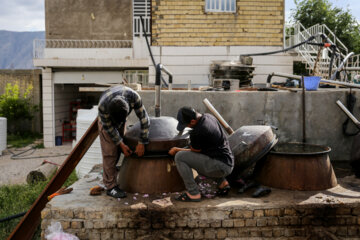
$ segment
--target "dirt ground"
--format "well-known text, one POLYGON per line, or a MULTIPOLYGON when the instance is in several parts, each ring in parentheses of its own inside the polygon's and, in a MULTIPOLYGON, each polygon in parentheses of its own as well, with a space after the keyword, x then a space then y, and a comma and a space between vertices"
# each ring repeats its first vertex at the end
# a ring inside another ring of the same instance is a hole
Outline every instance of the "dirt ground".
POLYGON ((29 172, 40 166, 43 162, 45 160, 59 164, 62 164, 72 150, 71 144, 66 144, 61 146, 57 146, 52 148, 36 149, 32 149, 32 145, 22 148, 17 148, 19 149, 12 148, 4 150, 2 156, 0 156, 0 167, 1 171, 0 176, 0 185, 21 184, 26 184, 26 177, 29 172), (11 159, 12 155, 17 159, 11 159), (23 154, 19 154, 23 152, 23 154))

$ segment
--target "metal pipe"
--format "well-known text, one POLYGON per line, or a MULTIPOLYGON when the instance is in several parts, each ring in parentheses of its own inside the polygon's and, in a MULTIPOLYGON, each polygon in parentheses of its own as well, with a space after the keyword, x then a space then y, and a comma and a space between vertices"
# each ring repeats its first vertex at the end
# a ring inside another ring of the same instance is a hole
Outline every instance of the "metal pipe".
MULTIPOLYGON (((337 84, 343 86, 354 88, 360 88, 360 84, 350 83, 337 81, 322 79, 321 78, 320 83, 322 83, 337 84)), ((287 78, 298 79, 296 80, 301 80, 301 76, 284 73, 280 73, 274 72, 269 75, 275 76, 287 78)), ((270 79, 271 81, 271 78, 270 79)))
POLYGON ((304 78, 302 75, 301 79, 302 89, 302 120, 303 130, 302 128, 303 137, 302 142, 305 143, 306 141, 306 109, 305 92, 304 82, 304 78))
POLYGON ((160 83, 161 75, 161 64, 158 64, 156 67, 156 71, 155 88, 155 117, 160 117, 161 107, 161 99, 160 95, 161 81, 160 83))
POLYGON ((213 114, 219 121, 221 125, 225 128, 226 132, 230 135, 234 133, 234 131, 229 125, 218 112, 209 101, 206 97, 203 101, 203 102, 205 105, 213 114))
POLYGON ((343 61, 340 65, 336 70, 330 79, 330 80, 334 80, 335 79, 338 72, 342 70, 345 64, 352 55, 354 55, 354 52, 349 53, 346 57, 345 57, 343 61))
POLYGON ((336 102, 337 104, 343 111, 353 122, 359 129, 360 127, 360 123, 350 111, 344 106, 340 100, 337 100, 336 102))

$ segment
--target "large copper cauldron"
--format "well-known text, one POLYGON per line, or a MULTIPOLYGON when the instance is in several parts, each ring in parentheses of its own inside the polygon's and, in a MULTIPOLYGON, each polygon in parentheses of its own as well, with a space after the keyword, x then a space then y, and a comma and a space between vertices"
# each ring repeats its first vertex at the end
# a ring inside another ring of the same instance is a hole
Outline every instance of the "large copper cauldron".
POLYGON ((311 191, 328 189, 337 186, 337 180, 330 161, 328 154, 331 150, 330 147, 311 144, 299 143, 283 143, 281 144, 277 144, 271 152, 267 156, 266 160, 261 162, 257 166, 255 173, 257 179, 261 184, 277 188, 292 190, 311 191))
MULTIPOLYGON (((189 141, 189 137, 187 133, 180 135, 176 128, 178 121, 171 117, 167 117, 163 116, 150 118, 149 140, 149 144, 146 145, 146 149, 144 157, 129 156, 125 158, 120 170, 118 178, 118 183, 120 187, 129 192, 148 193, 153 193, 176 192, 184 190, 184 186, 183 181, 176 168, 173 157, 167 154, 170 148, 175 147, 184 147, 188 145, 189 141)), ((140 138, 140 123, 136 123, 132 128, 128 130, 124 137, 124 141, 130 148, 134 150, 140 138)))

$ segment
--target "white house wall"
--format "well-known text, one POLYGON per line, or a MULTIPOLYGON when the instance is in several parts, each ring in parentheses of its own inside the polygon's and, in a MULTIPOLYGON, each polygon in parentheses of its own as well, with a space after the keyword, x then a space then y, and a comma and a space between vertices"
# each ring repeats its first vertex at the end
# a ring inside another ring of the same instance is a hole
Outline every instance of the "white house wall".
POLYGON ((95 83, 99 84, 102 83, 106 84, 115 83, 121 83, 123 79, 123 73, 120 71, 81 71, 77 70, 77 71, 55 72, 54 75, 54 83, 57 84, 63 83, 66 84, 91 84, 95 83))
MULTIPOLYGON (((259 47, 245 46, 222 46, 218 47, 212 46, 214 47, 152 47, 152 49, 156 62, 164 64, 174 75, 174 85, 180 84, 181 85, 187 84, 188 80, 191 80, 191 83, 195 85, 208 85, 209 81, 210 67, 212 61, 219 60, 238 60, 240 54, 264 52, 279 50, 282 47, 269 47, 263 46, 259 47)), ((293 69, 293 57, 287 54, 278 54, 274 55, 253 57, 253 64, 255 67, 253 82, 256 83, 265 83, 267 75, 273 72, 277 72, 292 73, 293 69)), ((155 83, 155 71, 150 61, 149 68, 149 83, 155 83)), ((281 78, 273 78, 273 81, 285 81, 281 78)))

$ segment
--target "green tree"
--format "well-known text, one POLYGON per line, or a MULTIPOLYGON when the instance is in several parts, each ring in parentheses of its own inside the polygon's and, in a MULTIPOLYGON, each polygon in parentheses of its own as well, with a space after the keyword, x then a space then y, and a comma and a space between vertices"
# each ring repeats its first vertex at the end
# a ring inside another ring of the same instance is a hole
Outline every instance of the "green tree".
POLYGON ((36 111, 38 111, 38 106, 31 103, 31 94, 33 87, 30 85, 26 90, 22 97, 20 93, 18 84, 11 85, 13 84, 8 83, 5 88, 5 93, 0 96, 0 116, 7 118, 8 130, 11 133, 20 133, 24 128, 24 121, 28 120, 32 120, 36 111))
POLYGON ((337 7, 333 7, 331 3, 327 0, 294 0, 295 2, 296 8, 291 10, 292 11, 291 16, 292 20, 298 21, 304 25, 305 28, 310 27, 318 23, 327 25, 334 33, 345 45, 349 50, 349 52, 353 51, 356 53, 360 53, 360 33, 359 24, 355 18, 351 13, 349 9, 345 10, 337 7))

